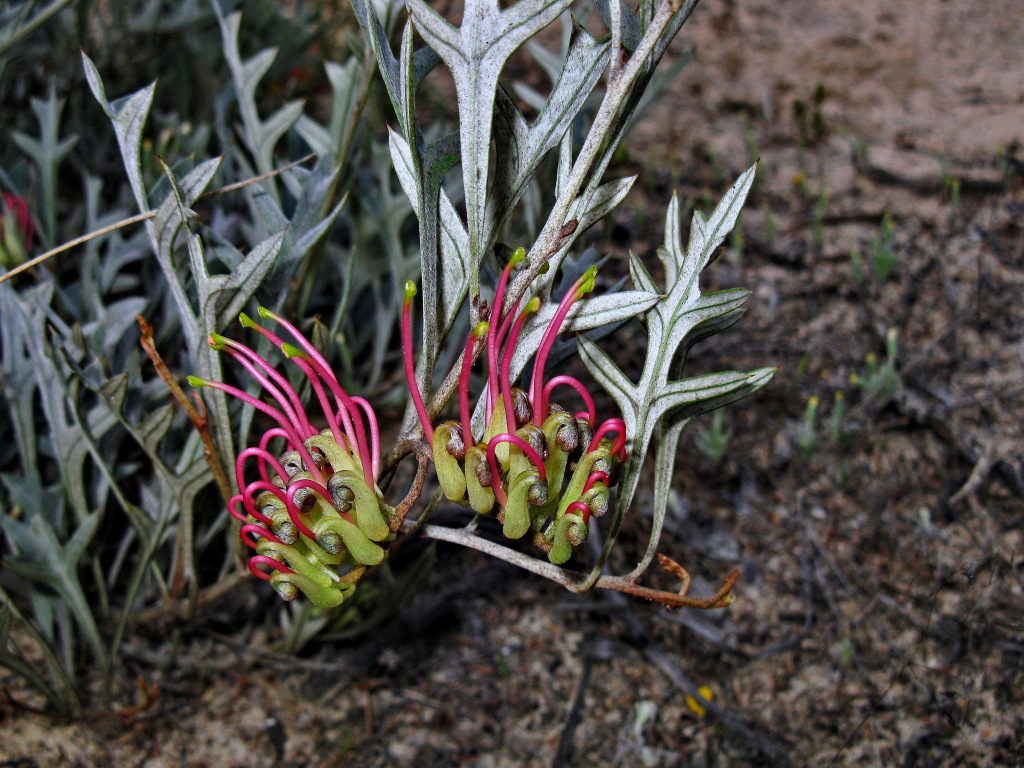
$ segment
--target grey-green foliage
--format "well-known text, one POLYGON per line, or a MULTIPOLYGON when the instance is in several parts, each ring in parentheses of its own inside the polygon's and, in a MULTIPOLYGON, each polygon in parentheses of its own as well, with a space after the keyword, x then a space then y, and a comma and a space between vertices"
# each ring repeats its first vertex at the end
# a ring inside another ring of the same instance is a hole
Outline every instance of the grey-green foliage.
MULTIPOLYGON (((354 0, 355 13, 372 46, 399 125, 389 133, 393 163, 419 221, 422 294, 426 315, 418 378, 429 391, 430 373, 467 295, 473 297, 470 312, 475 323, 480 289, 478 275, 512 215, 547 158, 554 153, 557 158, 555 197, 517 287, 519 296, 528 285, 547 300, 556 268, 583 232, 613 210, 632 188, 633 177, 604 182, 604 175, 670 41, 697 3, 689 2, 677 9, 645 2, 638 16, 629 9, 598 4, 607 24, 617 20, 624 33, 600 40, 575 21, 570 22, 564 57, 558 59, 533 49, 554 84, 551 92, 530 124, 498 79, 513 52, 570 7, 561 0, 527 0, 503 11, 491 0, 468 3, 461 27, 456 28, 424 3, 413 0, 397 57, 390 46, 384 26, 370 2, 354 0), (459 131, 427 142, 416 109, 417 85, 439 59, 450 70, 457 90, 459 131), (613 57, 619 62, 623 49, 635 55, 631 64, 612 68, 614 73, 580 148, 572 146, 582 109, 593 96, 613 57), (458 164, 465 198, 465 225, 443 184, 445 174, 458 164), (428 43, 423 49, 413 50, 414 29, 428 43), (549 277, 533 282, 545 266, 549 277)), ((581 330, 634 315, 640 295, 607 296, 577 311, 568 328, 581 330)), ((541 322, 554 310, 542 311, 519 346, 516 370, 521 369, 543 335, 541 322)), ((414 423, 409 411, 405 424, 414 423)))
MULTIPOLYGON (((269 175, 274 169, 274 157, 276 145, 302 115, 304 103, 298 100, 288 102, 265 119, 260 116, 256 103, 256 92, 260 82, 268 71, 277 55, 277 49, 267 48, 243 61, 239 48, 239 34, 242 18, 242 12, 234 12, 225 18, 219 2, 213 2, 222 35, 222 45, 235 88, 238 107, 242 123, 240 132, 252 156, 256 171, 261 175, 269 175)), ((275 179, 269 178, 265 183, 266 190, 277 202, 280 198, 275 179)))
MULTIPOLYGON (((360 56, 325 66, 333 103, 323 123, 294 101, 266 111, 258 92, 277 55, 266 47, 247 57, 240 39, 244 19, 214 6, 230 83, 217 101, 216 135, 225 154, 211 159, 172 157, 156 172, 144 149, 156 84, 113 100, 91 59, 83 58, 88 85, 113 128, 127 181, 119 202, 150 218, 132 235, 109 234, 85 247, 81 279, 70 289, 56 276, 41 276, 38 288, 19 292, 0 284, 0 382, 18 450, 0 446, 3 474, 4 581, 0 593, 0 664, 18 671, 57 707, 72 713, 85 705, 74 689, 76 653, 84 646, 107 674, 116 662, 128 615, 140 602, 196 592, 200 559, 228 520, 226 516, 196 514, 209 477, 201 441, 144 363, 129 332, 136 314, 150 316, 172 369, 223 381, 218 358, 204 341, 255 299, 302 322, 320 312, 327 322, 313 331, 339 349, 351 375, 382 381, 405 280, 419 274, 426 311, 418 376, 429 391, 436 362, 459 346, 448 338, 461 312, 479 320, 481 292, 495 266, 491 256, 526 208, 531 211, 533 242, 507 296, 505 310, 527 294, 541 298, 541 308, 524 330, 511 366, 518 377, 539 345, 568 275, 590 264, 572 253, 582 234, 614 209, 631 191, 636 177, 609 179, 605 175, 629 126, 658 87, 655 68, 697 1, 672 4, 644 0, 637 12, 620 3, 596 2, 611 36, 597 37, 569 18, 559 55, 532 47, 553 84, 549 96, 531 95, 538 116, 528 121, 501 77, 510 54, 569 9, 568 0, 525 0, 502 11, 494 0, 470 0, 458 29, 420 0, 410 0, 408 17, 395 4, 352 0, 367 46, 360 56), (422 124, 416 97, 425 76, 442 62, 453 73, 458 99, 459 128, 422 124), (385 147, 372 147, 358 127, 374 76, 374 62, 396 117, 385 147), (8 638, 12 622, 20 622, 40 646, 45 670, 36 669, 8 638), (270 175, 233 193, 233 206, 208 197, 209 217, 196 215, 212 187, 239 182, 251 174, 270 175), (314 161, 277 172, 306 147, 314 161), (419 222, 418 243, 407 242, 409 217, 419 222), (356 371, 352 359, 370 359, 368 369, 356 371), (115 532, 110 542, 97 539, 99 529, 115 532), (345 244, 330 233, 345 228, 345 244), (415 50, 415 32, 428 44, 415 50)), ((681 246, 678 204, 670 204, 663 260, 667 284, 660 288, 636 257, 630 266, 634 289, 606 292, 575 305, 563 328, 594 333, 579 338, 581 356, 616 401, 627 424, 631 447, 604 558, 635 495, 647 449, 655 449, 655 531, 639 573, 657 547, 680 431, 693 416, 747 394, 767 382, 772 370, 682 378, 682 363, 691 344, 737 321, 747 292, 700 293, 698 276, 734 224, 754 175, 745 173, 707 220, 695 214, 687 249, 681 246), (647 359, 636 384, 599 348, 600 336, 640 315, 647 326, 647 359)), ((40 134, 19 144, 44 179, 61 165, 70 133, 59 128, 60 100, 39 102, 40 134)), ((232 410, 220 393, 208 392, 208 424, 221 462, 230 466, 235 445, 246 445, 252 409, 232 410)), ((128 211, 101 209, 100 182, 90 174, 83 183, 83 220, 94 226, 128 211)), ((189 3, 188 18, 202 10, 189 3)), ((59 220, 48 235, 60 237, 59 220)))
MULTIPOLYGON (((471 323, 479 319, 480 273, 507 222, 551 155, 558 166, 545 220, 502 309, 508 311, 524 293, 541 297, 542 304, 517 346, 511 373, 518 375, 537 348, 554 312, 553 283, 564 259, 583 232, 610 213, 630 191, 635 178, 605 179, 614 153, 652 88, 657 64, 696 5, 696 0, 675 3, 644 0, 636 13, 622 3, 599 1, 596 5, 611 36, 598 39, 573 19, 560 58, 531 43, 532 49, 554 85, 547 99, 532 90, 525 95, 538 116, 529 122, 498 79, 511 53, 570 7, 559 0, 524 0, 502 11, 495 0, 468 0, 458 28, 420 0, 408 0, 410 15, 396 56, 370 2, 354 0, 357 18, 371 41, 398 123, 389 135, 395 169, 419 220, 425 319, 419 379, 428 391, 435 360, 468 294, 471 323), (417 85, 435 63, 430 51, 448 68, 456 87, 459 130, 433 142, 425 141, 416 106, 417 85), (459 217, 442 180, 456 164, 461 172, 465 218, 459 217), (414 29, 427 45, 414 51, 414 29), (585 105, 597 102, 584 117, 585 105)), ((649 446, 656 444, 654 533, 643 561, 628 577, 635 579, 651 561, 659 539, 681 429, 691 418, 754 392, 770 379, 773 368, 682 378, 684 357, 692 344, 738 321, 748 292, 738 289, 705 295, 699 289, 699 275, 734 226, 755 175, 752 167, 731 188, 709 218, 694 215, 688 247, 681 244, 678 201, 673 199, 668 211, 665 246, 660 253, 668 284, 661 290, 636 256, 629 266, 636 290, 606 294, 580 303, 564 327, 577 332, 642 316, 648 336, 646 361, 639 382, 633 383, 592 339, 580 337, 580 353, 596 379, 607 389, 621 409, 630 439, 630 453, 605 549, 583 586, 596 582, 635 493, 649 446)), ((411 413, 407 413, 406 428, 416 430, 411 413)))
POLYGON ((47 243, 55 245, 57 230, 57 172, 60 165, 67 157, 79 138, 74 135, 61 139, 59 134, 60 118, 65 103, 52 90, 46 99, 31 99, 31 107, 36 116, 40 132, 38 138, 16 131, 11 134, 11 139, 32 161, 38 169, 40 183, 41 229, 47 243))
MULTIPOLYGON (((278 116, 254 124, 257 85, 268 55, 241 61, 237 48, 237 16, 226 19, 226 56, 251 79, 252 88, 236 89, 243 156, 228 137, 225 156, 210 159, 170 158, 156 184, 145 145, 156 83, 121 98, 108 99, 104 81, 88 56, 82 57, 87 83, 114 131, 127 182, 121 202, 132 200, 145 226, 128 236, 116 231, 91 241, 71 258, 81 259, 74 283, 65 285, 60 272, 36 274, 36 288, 0 284, 0 387, 5 407, 0 422, 11 428, 12 440, 0 450, 0 533, 0 664, 19 673, 63 713, 72 715, 88 705, 75 686, 82 646, 104 680, 108 697, 128 617, 142 601, 166 600, 177 594, 194 595, 199 586, 197 560, 207 553, 228 521, 218 502, 201 514, 212 478, 201 441, 139 350, 135 316, 144 315, 155 325, 157 345, 172 370, 223 379, 219 359, 206 342, 209 333, 225 331, 254 300, 279 309, 291 297, 294 277, 307 273, 306 286, 318 282, 313 256, 330 263, 328 281, 360 275, 357 294, 389 279, 389 269, 357 262, 351 250, 326 241, 332 227, 342 221, 346 168, 370 81, 359 60, 327 65, 336 103, 326 126, 307 115, 301 123, 317 159, 291 171, 283 190, 251 183, 226 201, 241 201, 245 222, 219 198, 206 198, 211 217, 201 222, 194 209, 213 184, 244 181, 223 171, 248 172, 250 166, 272 170, 288 161, 275 154, 278 116), (14 623, 38 648, 27 654, 10 637, 14 623), (45 662, 39 668, 30 660, 39 653, 45 662)), ((17 145, 37 166, 49 212, 68 208, 51 183, 73 142, 60 127, 61 100, 53 94, 32 103, 40 125, 38 138, 18 134, 17 145)), ((212 392, 205 416, 221 462, 232 476, 234 446, 246 440, 252 412, 231 421, 227 400, 212 392)), ((86 175, 80 202, 86 227, 95 229, 129 215, 122 207, 103 210, 99 179, 86 175)), ((373 254, 382 235, 348 218, 345 222, 367 254, 373 254)), ((324 298, 300 289, 299 308, 324 298)), ((60 221, 49 231, 63 234, 70 228, 60 221)), ((381 313, 393 317, 393 307, 385 301, 381 313)), ((399 211, 390 238, 402 225, 399 211)))

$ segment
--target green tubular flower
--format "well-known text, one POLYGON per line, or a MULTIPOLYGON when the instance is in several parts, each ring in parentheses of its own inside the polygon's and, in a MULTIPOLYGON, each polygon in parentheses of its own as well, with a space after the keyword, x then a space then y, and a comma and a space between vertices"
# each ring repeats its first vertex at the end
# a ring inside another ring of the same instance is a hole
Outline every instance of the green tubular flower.
POLYGON ((322 453, 331 467, 336 471, 345 470, 362 474, 363 470, 362 466, 349 450, 338 444, 334 439, 329 430, 324 430, 319 434, 309 438, 305 441, 305 445, 313 456, 312 449, 316 449, 322 453))
MULTIPOLYGON (((547 456, 548 451, 547 444, 544 434, 539 428, 532 424, 526 424, 514 433, 524 442, 531 447, 543 463, 547 456)), ((510 484, 520 473, 535 468, 532 459, 522 450, 513 445, 509 445, 509 453, 506 469, 510 484)))
POLYGON ((388 538, 391 533, 383 514, 380 501, 374 490, 369 488, 358 473, 348 470, 343 470, 334 474, 342 478, 339 482, 351 489, 354 494, 354 506, 356 523, 361 531, 372 541, 382 541, 388 538))
POLYGON ((341 604, 353 594, 357 584, 349 582, 340 582, 326 587, 298 572, 288 573, 278 571, 271 577, 270 584, 282 599, 287 601, 294 600, 300 590, 317 608, 324 609, 333 608, 341 604))
MULTIPOLYGON (((498 435, 508 432, 515 432, 516 430, 506 429, 507 421, 505 414, 505 398, 499 398, 491 415, 487 422, 482 442, 487 444, 498 435)), ((524 390, 517 388, 511 388, 511 397, 517 425, 522 425, 529 421, 530 408, 528 395, 524 390)), ((508 445, 503 443, 498 445, 497 452, 498 461, 504 466, 508 465, 510 450, 508 445)))
POLYGON ((442 491, 448 500, 458 503, 464 503, 467 487, 467 478, 460 461, 466 455, 461 433, 461 425, 452 421, 446 421, 435 428, 433 439, 433 456, 435 468, 442 491))
POLYGON ((589 491, 585 491, 580 497, 580 501, 587 505, 591 516, 596 517, 603 517, 607 512, 610 505, 610 492, 607 486, 603 485, 594 485, 589 491))
POLYGON ((532 488, 541 482, 539 474, 536 470, 528 470, 519 474, 511 484, 508 493, 507 501, 504 507, 503 534, 506 538, 519 539, 529 531, 531 521, 529 509, 530 503, 529 498, 532 488))
POLYGON ((568 512, 552 523, 551 540, 552 545, 548 553, 548 559, 552 564, 561 565, 569 560, 574 548, 585 542, 588 532, 588 526, 580 512, 568 512))
POLYGON ((370 540, 356 524, 339 516, 324 516, 313 528, 317 536, 317 542, 325 549, 339 553, 347 553, 355 563, 368 566, 378 565, 384 559, 386 552, 382 547, 370 540))
POLYGON ((256 546, 259 554, 272 557, 283 562, 291 569, 323 587, 332 587, 337 580, 337 576, 320 561, 315 556, 308 546, 308 542, 295 545, 275 544, 264 539, 256 546))
POLYGON ((556 514, 558 518, 562 517, 570 505, 578 500, 583 492, 587 481, 599 461, 608 457, 608 449, 599 446, 596 450, 585 452, 578 462, 567 487, 561 498, 556 514))
POLYGON ((579 441, 579 433, 575 418, 570 414, 564 411, 557 411, 548 416, 542 427, 543 433, 548 450, 548 456, 545 463, 551 497, 557 497, 560 493, 570 454, 577 449, 579 441))
MULTIPOLYGON (((264 491, 256 497, 256 505, 260 512, 272 521, 271 530, 280 540, 287 544, 293 544, 299 540, 299 531, 291 521, 284 501, 270 491, 264 491)), ((256 522, 255 518, 249 517, 249 521, 256 522)))
POLYGON ((493 510, 495 503, 495 495, 493 490, 490 469, 487 463, 486 454, 486 449, 480 445, 471 447, 466 451, 465 466, 465 475, 469 505, 475 511, 480 514, 488 514, 493 510))

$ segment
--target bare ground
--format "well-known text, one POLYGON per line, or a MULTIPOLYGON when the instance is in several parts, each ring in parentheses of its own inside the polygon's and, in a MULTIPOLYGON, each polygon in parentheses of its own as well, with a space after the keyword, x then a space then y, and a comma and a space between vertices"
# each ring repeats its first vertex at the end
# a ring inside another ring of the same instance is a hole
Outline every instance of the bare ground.
MULTIPOLYGON (((1024 559, 1022 443, 1024 243, 1020 143, 1024 129, 1024 6, 1012 0, 984 4, 704 0, 682 41, 697 48, 697 58, 640 125, 626 165, 645 169, 642 191, 622 205, 610 240, 648 255, 661 237, 663 210, 674 189, 688 205, 712 202, 749 162, 760 157, 759 179, 741 233, 709 271, 706 289, 740 284, 755 289, 748 316, 731 332, 694 351, 691 371, 782 365, 766 391, 728 410, 728 457, 714 461, 696 447, 704 423, 691 426, 678 470, 678 496, 661 549, 686 566, 706 592, 737 564, 742 572, 738 601, 724 612, 675 614, 610 594, 575 596, 481 556, 449 548, 400 614, 364 638, 314 646, 298 661, 271 651, 275 630, 265 627, 242 640, 229 625, 254 599, 244 589, 190 621, 172 620, 140 629, 126 651, 125 672, 159 684, 161 694, 149 707, 68 725, 12 705, 0 706, 0 765, 17 766, 822 766, 1024 766, 1024 559), (849 379, 883 363, 890 328, 898 337, 897 387, 874 400, 849 379), (892 217, 895 266, 887 279, 874 276, 870 253, 887 214, 892 217), (701 718, 684 699, 699 684, 712 688, 716 708, 701 718), (821 400, 813 445, 800 437, 810 397, 821 400), (848 413, 834 419, 837 391, 848 413)), ((621 564, 638 553, 647 524, 640 506, 621 564)))

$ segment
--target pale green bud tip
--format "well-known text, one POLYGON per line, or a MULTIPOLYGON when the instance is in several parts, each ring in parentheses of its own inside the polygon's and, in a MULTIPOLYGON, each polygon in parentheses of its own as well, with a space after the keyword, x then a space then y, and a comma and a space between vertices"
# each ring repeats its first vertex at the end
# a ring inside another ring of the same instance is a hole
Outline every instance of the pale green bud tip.
POLYGON ((523 310, 524 313, 534 313, 538 311, 540 307, 540 297, 535 296, 526 304, 523 310))
POLYGON ((281 345, 281 351, 287 358, 300 357, 304 357, 305 353, 299 348, 284 341, 281 345))
POLYGON ((408 280, 405 285, 405 301, 411 301, 411 299, 417 295, 417 288, 414 282, 408 280))
POLYGON ((510 259, 509 263, 514 265, 522 262, 525 258, 525 249, 522 247, 518 247, 513 254, 510 259))
POLYGON ((186 378, 191 386, 197 389, 207 385, 208 383, 206 380, 196 376, 191 375, 186 378))
POLYGON ((475 338, 480 338, 484 336, 488 333, 489 327, 489 322, 484 321, 477 324, 472 331, 472 336, 475 338))
POLYGON ((596 276, 598 270, 596 265, 591 267, 586 271, 581 279, 579 291, 580 295, 593 291, 595 286, 596 276))
POLYGON ((258 315, 264 319, 276 319, 276 314, 271 310, 261 306, 257 308, 258 315))
POLYGON ((258 325, 245 313, 241 313, 238 318, 240 323, 243 327, 250 328, 256 327, 258 325))
POLYGON ((208 342, 211 347, 217 350, 221 350, 228 345, 229 339, 219 334, 211 333, 208 338, 208 342))

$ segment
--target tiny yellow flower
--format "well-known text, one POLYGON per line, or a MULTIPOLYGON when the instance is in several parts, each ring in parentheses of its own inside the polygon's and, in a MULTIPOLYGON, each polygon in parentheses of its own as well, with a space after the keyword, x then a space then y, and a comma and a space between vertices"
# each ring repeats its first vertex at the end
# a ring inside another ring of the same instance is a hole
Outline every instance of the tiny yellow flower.
MULTIPOLYGON (((703 718, 706 714, 705 708, 694 697, 687 695, 685 701, 687 707, 699 717, 703 718)), ((713 701, 714 697, 714 691, 708 686, 699 686, 698 692, 706 701, 713 701)))

